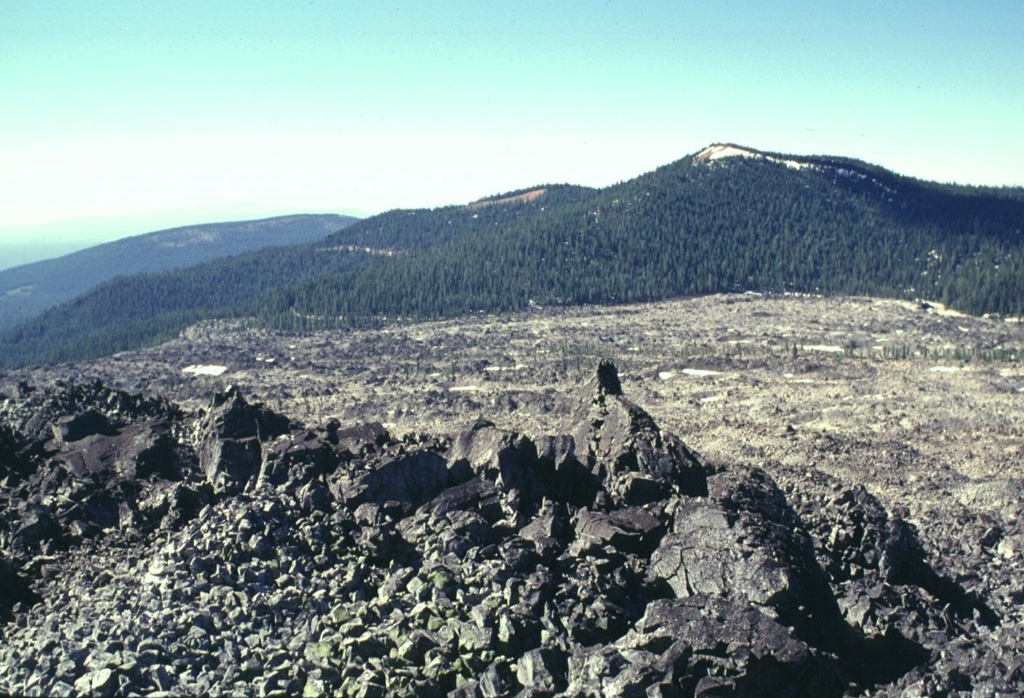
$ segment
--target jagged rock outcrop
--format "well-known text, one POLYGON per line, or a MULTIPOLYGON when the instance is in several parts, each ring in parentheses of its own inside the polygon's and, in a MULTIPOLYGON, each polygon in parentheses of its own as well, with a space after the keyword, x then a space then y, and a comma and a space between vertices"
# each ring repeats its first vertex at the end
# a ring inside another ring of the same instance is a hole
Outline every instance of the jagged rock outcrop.
POLYGON ((262 442, 271 440, 288 432, 290 424, 287 418, 259 405, 249 405, 236 387, 231 387, 223 393, 217 394, 201 428, 200 444, 198 449, 200 466, 210 484, 216 492, 238 492, 258 475, 262 459, 262 442))
POLYGON ((0 410, 0 455, 5 456, 0 524, 0 692, 34 695, 233 694, 328 696, 785 696, 1010 694, 1024 686, 1024 674, 1012 651, 1018 638, 983 601, 935 568, 906 516, 887 510, 862 487, 833 492, 828 497, 788 496, 764 469, 722 466, 713 469, 624 395, 615 365, 602 361, 562 435, 524 435, 479 419, 454 436, 396 438, 378 423, 302 427, 230 390, 215 396, 209 409, 190 415, 157 400, 117 394, 95 385, 21 391, 0 410))
POLYGON ((707 494, 706 465, 677 437, 660 429, 650 415, 623 395, 616 366, 609 361, 601 361, 595 376, 582 391, 568 429, 574 439, 577 456, 599 483, 598 495, 616 505, 640 505, 661 500, 673 495, 700 496, 707 494))

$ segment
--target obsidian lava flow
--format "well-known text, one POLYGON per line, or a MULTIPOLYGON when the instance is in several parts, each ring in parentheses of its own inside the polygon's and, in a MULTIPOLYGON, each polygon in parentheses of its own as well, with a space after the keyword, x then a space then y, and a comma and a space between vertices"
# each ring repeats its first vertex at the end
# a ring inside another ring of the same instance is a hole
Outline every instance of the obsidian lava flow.
POLYGON ((614 364, 601 362, 560 435, 529 435, 508 431, 480 418, 455 435, 391 434, 380 423, 303 426, 231 389, 213 396, 207 409, 191 414, 164 400, 111 390, 98 383, 37 389, 24 383, 0 410, 0 692, 28 695, 451 696, 676 696, 1011 695, 1024 688, 1024 669, 991 607, 931 566, 914 527, 859 486, 840 489, 828 500, 791 502, 765 469, 709 465, 624 395, 614 364))

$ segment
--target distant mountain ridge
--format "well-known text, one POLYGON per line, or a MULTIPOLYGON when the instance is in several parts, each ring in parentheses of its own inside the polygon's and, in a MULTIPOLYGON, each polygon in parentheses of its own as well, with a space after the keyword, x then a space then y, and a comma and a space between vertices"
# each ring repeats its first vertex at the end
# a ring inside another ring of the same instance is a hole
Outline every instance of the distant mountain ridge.
POLYGON ((158 343, 200 318, 247 317, 271 327, 302 330, 342 325, 369 326, 390 322, 520 310, 535 305, 641 302, 684 296, 746 291, 865 295, 933 299, 969 313, 1024 314, 1024 189, 971 187, 918 180, 849 157, 785 155, 729 144, 716 144, 636 178, 600 189, 561 184, 541 184, 455 206, 386 212, 360 221, 317 241, 210 262, 178 271, 115 279, 0 336, 0 362, 14 364, 73 360, 158 343))
POLYGON ((116 276, 173 269, 274 245, 296 244, 323 237, 359 220, 353 217, 334 214, 298 214, 253 220, 184 226, 137 235, 98 245, 56 258, 19 266, 0 271, 0 329, 8 328, 53 306, 68 300, 116 276))

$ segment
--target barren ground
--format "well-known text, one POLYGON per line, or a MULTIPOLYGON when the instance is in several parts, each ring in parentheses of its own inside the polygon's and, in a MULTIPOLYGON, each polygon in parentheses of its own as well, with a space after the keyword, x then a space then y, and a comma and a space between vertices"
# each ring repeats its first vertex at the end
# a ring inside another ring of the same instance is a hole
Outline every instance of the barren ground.
MULTIPOLYGON (((380 420, 398 435, 407 431, 454 432, 481 414, 507 428, 557 434, 573 387, 589 376, 598 357, 617 361, 626 394, 710 461, 762 466, 783 482, 798 482, 810 467, 850 484, 863 483, 889 506, 906 505, 913 520, 926 528, 931 517, 962 517, 1015 530, 1024 486, 1024 329, 1019 324, 960 315, 937 306, 901 301, 863 298, 766 297, 745 295, 709 297, 635 306, 539 309, 523 314, 392 327, 378 331, 332 331, 299 336, 246 328, 242 324, 212 323, 189 329, 181 338, 156 348, 72 366, 9 372, 0 378, 0 389, 9 389, 18 379, 40 384, 60 379, 92 380, 132 391, 155 391, 196 409, 205 405, 215 387, 238 384, 246 395, 314 424, 334 417, 344 422, 380 420), (182 372, 189 365, 226 367, 215 377, 182 372)), ((1021 540, 1007 539, 1002 550, 1020 555, 1021 540)))
POLYGON ((616 361, 625 394, 712 463, 762 467, 780 483, 796 509, 802 501, 819 501, 859 483, 918 528, 933 566, 994 607, 1005 631, 989 641, 1001 644, 1023 627, 1024 531, 1020 523, 1024 483, 1024 329, 1020 324, 961 315, 930 304, 866 298, 767 297, 747 295, 698 298, 638 306, 538 309, 523 314, 398 326, 376 331, 334 331, 292 336, 225 322, 198 325, 164 346, 87 363, 0 373, 0 392, 13 395, 20 380, 36 385, 98 379, 112 387, 160 394, 196 410, 205 408, 215 390, 233 383, 249 398, 313 425, 335 418, 344 423, 382 421, 395 436, 411 431, 456 434, 482 415, 501 427, 533 434, 561 432, 577 386, 591 376, 599 357, 616 361))

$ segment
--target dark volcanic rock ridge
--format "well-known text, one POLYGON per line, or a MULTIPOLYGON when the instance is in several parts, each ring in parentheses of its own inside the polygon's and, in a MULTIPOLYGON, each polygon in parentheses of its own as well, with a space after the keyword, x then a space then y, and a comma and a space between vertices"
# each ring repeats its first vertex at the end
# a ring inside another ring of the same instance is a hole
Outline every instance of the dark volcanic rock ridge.
POLYGON ((1014 630, 1002 628, 999 614, 932 564, 913 526, 861 488, 821 487, 824 497, 790 496, 762 468, 711 466, 624 395, 614 364, 601 362, 560 435, 526 435, 480 419, 456 435, 392 434, 379 424, 304 426, 228 388, 195 414, 162 400, 130 395, 96 383, 36 389, 24 383, 0 408, 0 692, 27 695, 83 695, 524 696, 950 696, 1016 694, 1024 685, 1014 630))

